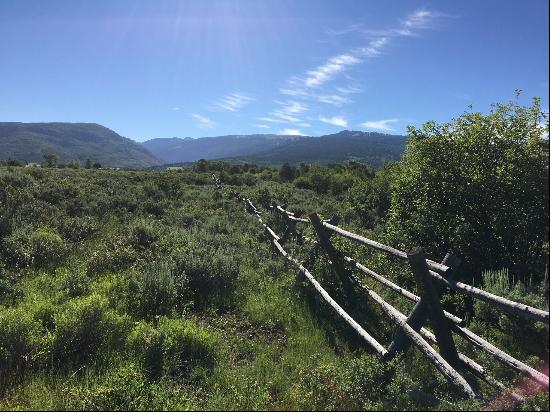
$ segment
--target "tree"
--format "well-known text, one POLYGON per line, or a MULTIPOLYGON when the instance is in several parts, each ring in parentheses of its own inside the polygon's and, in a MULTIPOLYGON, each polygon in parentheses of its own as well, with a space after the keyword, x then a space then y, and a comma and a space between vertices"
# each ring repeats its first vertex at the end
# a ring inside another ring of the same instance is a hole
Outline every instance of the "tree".
POLYGON ((288 182, 293 180, 295 176, 295 171, 293 167, 291 167, 288 163, 284 163, 286 164, 283 164, 279 171, 279 176, 280 180, 284 182, 288 182))
POLYGON ((93 168, 96 169, 100 169, 102 167, 100 163, 97 162, 93 164, 93 168))
POLYGON ((88 157, 85 162, 85 169, 91 169, 92 167, 92 163, 90 159, 88 157))
POLYGON ((70 162, 66 165, 69 168, 75 169, 79 169, 80 167, 80 161, 78 160, 74 160, 70 162))
POLYGON ((204 159, 199 159, 195 164, 193 168, 196 172, 207 172, 209 169, 208 161, 204 159))
POLYGON ((535 98, 531 107, 523 107, 514 102, 505 105, 496 103, 488 116, 478 112, 467 112, 450 123, 440 124, 429 122, 419 128, 409 127, 409 140, 402 164, 392 187, 392 198, 389 222, 389 236, 394 244, 407 248, 417 245, 424 247, 433 258, 442 257, 449 248, 462 257, 469 277, 479 275, 483 269, 509 268, 511 274, 522 277, 543 275, 547 257, 549 224, 548 219, 548 138, 548 119, 540 108, 540 100, 535 98))
POLYGON ((56 154, 44 154, 43 157, 44 161, 44 165, 49 168, 56 167, 58 162, 59 158, 56 154))

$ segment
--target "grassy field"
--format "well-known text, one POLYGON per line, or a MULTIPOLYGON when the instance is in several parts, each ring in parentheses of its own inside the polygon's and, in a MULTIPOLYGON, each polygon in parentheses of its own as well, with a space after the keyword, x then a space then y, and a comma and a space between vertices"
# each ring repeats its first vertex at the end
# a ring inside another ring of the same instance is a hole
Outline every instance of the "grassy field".
MULTIPOLYGON (((275 253, 256 218, 244 211, 243 205, 213 185, 209 169, 164 172, 54 169, 2 167, 0 173, 0 409, 276 409, 475 409, 490 405, 500 393, 476 381, 486 398, 479 401, 463 401, 416 349, 386 364, 365 346, 350 328, 344 326, 298 275, 296 269, 275 253), (441 400, 437 407, 421 394, 433 394, 441 400)), ((287 203, 290 211, 316 211, 325 217, 339 213, 346 227, 380 240, 384 233, 383 219, 367 228, 359 213, 352 212, 344 190, 314 190, 307 185, 282 182, 276 171, 267 168, 249 171, 237 170, 226 176, 230 188, 246 194, 263 210, 270 200, 287 203)), ((538 366, 547 351, 544 341, 545 328, 534 326, 527 331, 512 318, 500 317, 481 305, 470 325, 519 358, 538 366), (515 332, 525 334, 524 346, 510 340, 515 332)), ((367 330, 387 347, 394 329, 373 303, 360 295, 344 306, 367 330)), ((414 281, 404 265, 353 245, 343 239, 334 239, 337 246, 403 285, 414 289, 414 281)), ((323 254, 310 269, 338 301, 343 293, 323 254)), ((485 355, 477 354, 459 340, 456 344, 469 355, 487 364, 497 377, 512 385, 522 380, 485 355)), ((527 292, 507 283, 493 273, 485 287, 509 294, 527 292)), ((299 261, 306 258, 312 246, 292 241, 287 248, 299 261)), ((445 300, 446 307, 464 315, 469 305, 452 295, 445 300)), ((530 398, 522 408, 548 407, 547 391, 530 398)), ((408 312, 412 305, 394 295, 380 291, 391 303, 408 312)), ((276 215, 265 214, 270 225, 281 233, 285 226, 276 215)))

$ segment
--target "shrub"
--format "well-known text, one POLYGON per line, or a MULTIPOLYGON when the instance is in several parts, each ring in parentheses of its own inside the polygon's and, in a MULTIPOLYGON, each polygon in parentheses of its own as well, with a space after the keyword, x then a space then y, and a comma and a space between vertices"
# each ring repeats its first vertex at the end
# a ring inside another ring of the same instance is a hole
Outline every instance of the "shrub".
POLYGON ((88 238, 98 231, 98 223, 96 219, 89 216, 83 217, 74 217, 70 218, 68 217, 62 220, 59 230, 63 238, 72 242, 78 242, 88 238))
POLYGON ((117 314, 108 307, 107 298, 94 294, 87 297, 73 299, 66 304, 62 310, 55 315, 55 323, 56 327, 52 345, 53 360, 59 364, 81 363, 93 355, 101 348, 117 348, 124 341, 128 327, 128 319, 117 314))
POLYGON ((15 273, 3 267, 2 263, 0 261, 0 305, 14 305, 23 295, 23 291, 17 283, 20 277, 15 273))
POLYGON ((185 277, 187 281, 184 290, 180 290, 180 297, 188 298, 192 300, 196 309, 204 309, 210 307, 216 310, 221 311, 229 309, 233 304, 235 284, 239 274, 239 266, 231 256, 227 256, 226 252, 214 253, 202 250, 192 250, 186 256, 176 257, 176 275, 185 277))
POLYGON ((51 232, 46 229, 39 229, 33 232, 31 228, 27 226, 17 230, 5 239, 4 244, 5 254, 4 261, 9 264, 16 267, 25 267, 31 265, 40 268, 52 269, 60 264, 65 257, 66 248, 64 242, 57 233, 51 232))
POLYGON ((168 315, 174 307, 177 295, 176 282, 182 279, 176 279, 169 265, 159 262, 154 262, 146 265, 136 272, 130 281, 129 288, 130 293, 129 300, 129 311, 134 313, 139 317, 146 318, 150 318, 157 315, 168 315))
POLYGON ((39 229, 30 236, 29 241, 29 247, 33 266, 43 268, 52 268, 57 266, 61 263, 65 256, 66 249, 63 241, 57 233, 50 232, 45 229, 39 229))
POLYGON ((128 345, 132 352, 139 358, 146 373, 150 379, 159 379, 163 374, 171 376, 187 376, 195 366, 199 366, 209 368, 213 367, 216 359, 216 348, 218 344, 218 338, 207 330, 188 320, 172 319, 161 317, 156 327, 143 323, 138 324, 128 337, 128 345))
POLYGON ((138 220, 132 224, 129 230, 130 232, 130 244, 137 250, 146 250, 150 248, 159 240, 160 236, 157 229, 149 222, 145 220, 138 220))
POLYGON ((19 309, 2 309, 0 306, 0 394, 5 389, 23 377, 24 373, 32 364, 41 347, 42 339, 41 327, 40 323, 34 320, 31 314, 27 311, 19 309))
POLYGON ((116 241, 109 244, 101 244, 98 250, 94 251, 88 259, 86 263, 86 273, 89 275, 95 275, 110 272, 116 273, 129 267, 137 260, 137 253, 130 247, 123 245, 119 242, 116 241))
POLYGON ((179 388, 173 385, 150 383, 141 371, 134 365, 130 363, 118 367, 108 372, 103 376, 91 376, 84 385, 74 386, 65 390, 67 401, 65 408, 69 410, 188 410, 193 408, 189 400, 179 388))

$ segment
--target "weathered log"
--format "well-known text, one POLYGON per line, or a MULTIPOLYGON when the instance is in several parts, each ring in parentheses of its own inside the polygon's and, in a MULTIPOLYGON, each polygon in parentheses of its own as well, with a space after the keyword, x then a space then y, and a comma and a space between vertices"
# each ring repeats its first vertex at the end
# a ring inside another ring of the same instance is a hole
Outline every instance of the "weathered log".
MULTIPOLYGON (((345 230, 337 226, 332 225, 327 222, 323 222, 323 224, 326 228, 339 234, 342 236, 377 249, 391 254, 402 259, 407 259, 407 253, 394 248, 364 237, 345 230)), ((451 268, 436 262, 430 260, 426 260, 428 267, 432 270, 442 273, 444 273, 451 268)))
MULTIPOLYGON (((475 375, 479 378, 486 381, 487 383, 496 387, 502 390, 507 390, 506 386, 501 382, 496 379, 489 374, 485 368, 476 362, 474 360, 459 352, 458 355, 464 369, 466 369, 475 375)), ((437 345, 437 341, 435 335, 431 332, 425 328, 421 328, 420 333, 424 339, 425 339, 429 342, 437 345)), ((517 393, 510 389, 510 397, 518 402, 522 402, 525 399, 521 395, 517 393)))
POLYGON ((455 291, 459 292, 474 298, 496 306, 502 310, 515 315, 549 324, 549 312, 520 303, 512 301, 463 283, 450 279, 446 279, 439 274, 433 271, 429 271, 430 275, 440 283, 455 291))
POLYGON ((337 313, 350 326, 382 357, 386 352, 385 348, 369 334, 341 307, 330 296, 307 269, 297 261, 290 256, 283 248, 276 239, 272 239, 273 243, 280 253, 287 259, 299 267, 299 271, 305 276, 315 289, 323 298, 337 313))
MULTIPOLYGON (((416 302, 420 301, 420 297, 405 289, 399 286, 361 264, 357 262, 353 259, 347 256, 344 256, 344 260, 349 263, 354 264, 356 268, 360 270, 383 285, 395 291, 406 298, 412 301, 416 302)), ((462 325, 464 322, 464 320, 455 315, 445 311, 444 312, 445 317, 455 323, 462 325)))
POLYGON ((549 383, 549 377, 545 375, 526 364, 514 358, 471 331, 457 325, 452 325, 451 328, 459 335, 474 345, 491 354, 503 364, 516 370, 528 376, 543 386, 548 387, 549 383))
POLYGON ((385 301, 375 292, 367 286, 362 283, 356 276, 352 275, 351 277, 359 287, 363 289, 372 299, 380 305, 382 309, 398 327, 402 329, 407 336, 425 355, 444 376, 464 394, 471 399, 475 398, 476 396, 472 388, 462 376, 436 351, 421 337, 419 333, 412 329, 406 322, 406 317, 391 305, 385 301))
MULTIPOLYGON (((407 323, 416 331, 420 330, 427 320, 429 312, 428 303, 424 294, 424 299, 417 302, 407 319, 407 323)), ((410 344, 409 340, 407 339, 402 330, 397 329, 395 333, 394 338, 388 349, 388 357, 393 357, 399 352, 405 352, 408 348, 410 344)), ((460 260, 452 255, 447 254, 442 263, 443 264, 452 268, 453 270, 447 271, 443 276, 448 277, 452 276, 455 272, 456 267, 460 265, 460 260)), ((449 350, 444 356, 451 364, 455 364, 458 360, 458 356, 455 356, 456 350, 453 351, 454 343, 446 343, 452 347, 449 350), (452 357, 449 360, 446 356, 448 355, 452 357)), ((442 291, 434 288, 434 299, 437 298, 438 302, 442 291)), ((445 339, 446 342, 453 341, 449 330, 448 335, 445 339)), ((447 334, 448 327, 444 330, 438 328, 438 332, 447 334)), ((445 311, 443 311, 443 315, 446 316, 445 311)), ((425 276, 429 278, 429 274, 425 276)), ((418 276, 416 276, 418 281, 418 276)))
POLYGON ((324 228, 321 221, 316 213, 313 213, 308 216, 310 220, 319 240, 321 246, 327 254, 341 282, 345 292, 348 297, 351 295, 352 287, 349 278, 349 274, 344 265, 343 256, 338 252, 336 250, 330 241, 328 233, 324 228))
MULTIPOLYGON (((422 307, 425 303, 429 309, 431 322, 442 355, 451 365, 458 366, 459 364, 458 354, 452 336, 448 321, 444 317, 439 294, 435 287, 433 286, 423 251, 419 248, 415 248, 407 253, 410 267, 418 283, 422 290, 422 295, 421 300, 417 306, 420 310, 416 317, 415 326, 422 326, 425 320, 425 314, 422 307)), ((413 312, 406 322, 410 323, 412 317, 416 314, 413 312)))

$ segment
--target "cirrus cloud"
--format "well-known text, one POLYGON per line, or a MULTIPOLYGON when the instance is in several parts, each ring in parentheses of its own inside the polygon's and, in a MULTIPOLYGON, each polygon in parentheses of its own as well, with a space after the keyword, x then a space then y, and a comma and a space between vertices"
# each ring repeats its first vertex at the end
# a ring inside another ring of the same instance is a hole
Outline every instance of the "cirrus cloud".
POLYGON ((374 129, 387 131, 391 131, 395 130, 391 128, 390 125, 391 124, 399 121, 399 119, 387 119, 385 120, 377 120, 367 121, 361 124, 362 127, 368 129, 374 129))

